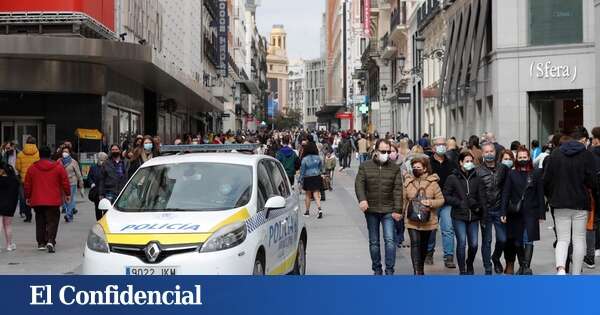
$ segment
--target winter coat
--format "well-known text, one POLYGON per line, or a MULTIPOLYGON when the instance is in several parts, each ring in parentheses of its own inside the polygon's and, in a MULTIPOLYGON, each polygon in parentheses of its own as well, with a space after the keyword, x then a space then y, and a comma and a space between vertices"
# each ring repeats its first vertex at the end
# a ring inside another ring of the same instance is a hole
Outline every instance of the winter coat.
POLYGON ((543 169, 535 169, 531 172, 527 172, 519 170, 510 170, 506 179, 503 190, 501 216, 507 216, 507 230, 508 238, 514 239, 521 244, 524 230, 527 230, 528 240, 533 241, 540 240, 539 219, 545 219, 545 205, 543 181, 543 169), (508 214, 507 212, 509 201, 516 206, 523 195, 524 197, 520 211, 518 214, 508 214), (528 176, 531 176, 531 183, 524 195, 524 191, 527 186, 528 176))
POLYGON ((343 157, 344 156, 346 156, 352 153, 352 146, 351 142, 349 138, 344 138, 339 145, 338 149, 339 151, 339 155, 343 157))
POLYGON ((389 213, 394 212, 401 213, 403 208, 403 194, 402 177, 400 169, 396 164, 390 161, 382 164, 378 161, 373 160, 369 160, 360 165, 358 173, 355 180, 355 192, 359 202, 367 201, 369 205, 367 212, 378 213, 389 213))
POLYGON ((367 154, 368 152, 368 141, 364 138, 360 138, 362 139, 358 140, 358 153, 361 154, 367 154))
POLYGON ((454 162, 446 155, 444 160, 441 164, 435 157, 430 158, 430 162, 432 169, 433 173, 438 175, 439 179, 439 183, 440 187, 444 187, 447 179, 455 171, 459 169, 459 165, 454 162))
POLYGON ((336 164, 337 164, 336 159, 334 155, 331 155, 330 158, 325 158, 325 162, 324 163, 325 167, 325 171, 330 171, 335 170, 336 164))
POLYGON ((293 149, 287 146, 285 146, 279 150, 276 155, 276 159, 281 162, 289 178, 293 178, 293 177, 300 167, 300 162, 299 158, 296 154, 293 149))
POLYGON ((443 194, 447 204, 452 206, 451 215, 453 219, 469 222, 478 221, 485 217, 486 213, 486 204, 485 187, 482 182, 474 170, 468 173, 462 171, 456 170, 453 174, 449 176, 443 190, 443 194))
POLYGON ((594 157, 592 153, 586 149, 584 145, 576 141, 570 141, 563 144, 548 157, 544 160, 544 188, 550 204, 553 208, 558 209, 590 210, 590 201, 588 190, 589 188, 597 195, 597 187, 595 179, 596 169, 594 157))
POLYGON ((119 164, 115 163, 114 159, 109 159, 103 163, 101 168, 100 175, 98 183, 98 192, 99 196, 106 197, 107 194, 110 193, 114 195, 118 195, 121 191, 125 185, 128 179, 128 175, 129 163, 125 160, 121 160, 119 164), (122 168, 122 175, 119 175, 117 167, 122 168))
POLYGON ((445 202, 441 188, 438 184, 439 178, 436 174, 428 175, 426 174, 417 179, 413 176, 408 176, 404 183, 403 196, 403 202, 404 206, 403 213, 405 217, 405 228, 426 231, 430 231, 438 229, 438 220, 437 209, 441 208, 445 202), (407 216, 407 211, 411 201, 415 199, 421 189, 423 189, 425 194, 425 198, 432 201, 430 220, 426 223, 422 223, 409 220, 407 216))
POLYGON ((34 208, 40 206, 48 206, 57 207, 63 204, 63 196, 70 196, 71 190, 67 173, 64 168, 59 162, 55 162, 47 159, 42 159, 31 166, 28 170, 24 187, 26 199, 29 200, 29 205, 34 208))
POLYGON ((20 183, 14 171, 11 166, 10 174, 5 173, 4 171, 0 170, 0 216, 13 217, 15 212, 19 197, 20 183))
POLYGON ((486 209, 499 211, 502 205, 502 201, 504 185, 509 170, 505 165, 498 163, 492 171, 484 162, 481 166, 476 169, 477 175, 481 180, 485 188, 487 205, 485 205, 486 209))
POLYGON ((59 162, 60 164, 64 166, 65 170, 67 173, 69 179, 69 183, 72 187, 76 185, 81 188, 83 187, 83 178, 79 165, 77 161, 73 159, 66 165, 62 164, 62 158, 59 162))
POLYGON ((16 169, 23 183, 25 182, 25 178, 29 168, 36 162, 40 160, 38 148, 35 144, 25 144, 23 151, 19 152, 16 162, 16 169))

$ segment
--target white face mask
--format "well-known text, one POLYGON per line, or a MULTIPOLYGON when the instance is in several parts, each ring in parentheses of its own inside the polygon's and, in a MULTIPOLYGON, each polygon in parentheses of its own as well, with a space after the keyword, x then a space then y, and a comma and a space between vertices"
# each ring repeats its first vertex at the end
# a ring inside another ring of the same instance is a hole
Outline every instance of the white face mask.
POLYGON ((71 155, 69 153, 65 152, 63 152, 62 155, 63 158, 67 158, 71 155))
POLYGON ((379 161, 382 163, 386 163, 388 161, 389 157, 390 156, 386 153, 381 153, 377 156, 379 156, 379 161))
POLYGON ((475 166, 473 162, 466 162, 463 164, 463 168, 467 171, 470 171, 474 169, 475 167, 475 166))

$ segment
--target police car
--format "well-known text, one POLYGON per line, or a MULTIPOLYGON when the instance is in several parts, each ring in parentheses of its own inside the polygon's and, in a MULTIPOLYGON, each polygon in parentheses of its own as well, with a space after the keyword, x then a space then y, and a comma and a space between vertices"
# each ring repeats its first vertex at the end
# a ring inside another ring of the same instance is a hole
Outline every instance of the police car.
POLYGON ((177 154, 154 158, 143 165, 129 181, 112 205, 108 199, 101 200, 99 208, 108 212, 89 232, 84 253, 83 273, 97 275, 114 274, 131 275, 233 274, 304 274, 306 269, 307 230, 299 210, 298 194, 293 190, 279 161, 268 156, 239 153, 245 149, 255 149, 254 145, 192 145, 188 146, 164 146, 160 151, 177 154), (230 153, 212 152, 226 150, 230 153))

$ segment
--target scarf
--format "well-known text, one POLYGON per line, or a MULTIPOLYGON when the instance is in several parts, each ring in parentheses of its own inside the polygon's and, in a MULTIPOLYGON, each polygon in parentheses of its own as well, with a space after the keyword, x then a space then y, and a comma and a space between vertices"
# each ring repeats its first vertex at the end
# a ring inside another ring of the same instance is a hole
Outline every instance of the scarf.
POLYGON ((64 156, 61 160, 62 163, 64 167, 68 166, 72 161, 72 157, 68 156, 70 157, 64 158, 64 156))

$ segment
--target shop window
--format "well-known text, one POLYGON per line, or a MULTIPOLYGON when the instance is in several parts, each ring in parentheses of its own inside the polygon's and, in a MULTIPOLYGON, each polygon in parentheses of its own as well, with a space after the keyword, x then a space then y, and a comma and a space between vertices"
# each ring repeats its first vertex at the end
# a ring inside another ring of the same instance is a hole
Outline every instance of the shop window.
POLYGON ((531 45, 551 45, 558 44, 579 43, 583 41, 583 0, 529 0, 529 41, 531 45))

